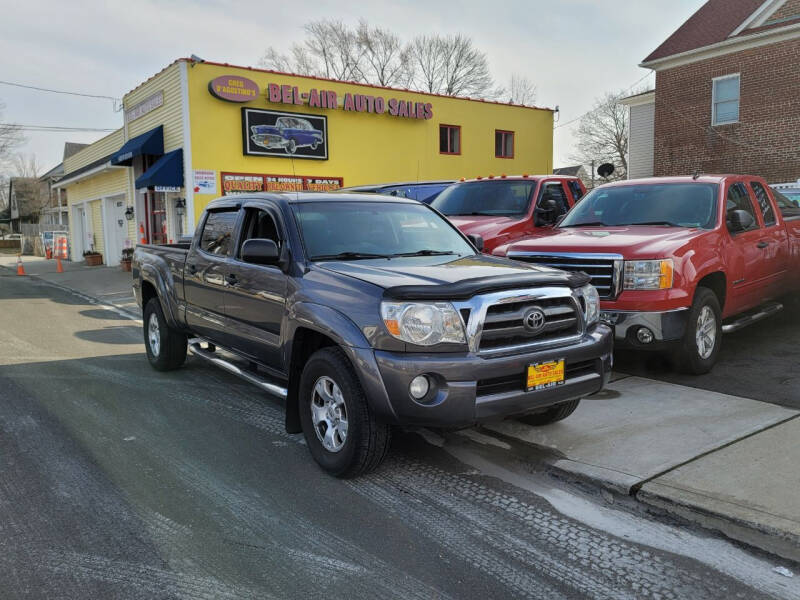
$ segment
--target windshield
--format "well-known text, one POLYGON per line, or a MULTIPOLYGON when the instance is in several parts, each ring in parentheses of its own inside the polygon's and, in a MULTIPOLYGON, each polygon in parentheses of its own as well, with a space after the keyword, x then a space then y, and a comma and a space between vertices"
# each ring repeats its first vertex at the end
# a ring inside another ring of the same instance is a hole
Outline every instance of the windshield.
POLYGON ((309 260, 374 258, 395 257, 399 255, 426 255, 451 254, 457 256, 472 256, 476 252, 452 225, 424 205, 412 203, 374 202, 327 202, 297 203, 293 206, 309 260))
POLYGON ((450 216, 464 215, 519 216, 527 213, 533 191, 536 186, 536 180, 516 180, 500 181, 495 180, 482 182, 472 182, 454 185, 444 190, 431 204, 435 208, 444 214, 450 216))
POLYGON ((664 183, 665 184, 629 185, 597 188, 585 196, 563 220, 559 227, 575 227, 583 225, 613 226, 634 225, 657 225, 711 229, 715 226, 717 214, 718 185, 714 184, 698 183, 664 183))

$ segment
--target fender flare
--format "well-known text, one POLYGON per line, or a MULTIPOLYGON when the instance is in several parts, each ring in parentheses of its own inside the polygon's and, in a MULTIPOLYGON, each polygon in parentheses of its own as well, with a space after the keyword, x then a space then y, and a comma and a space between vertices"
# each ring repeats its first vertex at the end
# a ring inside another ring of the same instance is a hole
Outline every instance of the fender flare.
MULTIPOLYGON (((150 283, 156 290, 157 297, 161 305, 162 311, 169 326, 179 330, 183 328, 177 317, 177 305, 174 301, 169 293, 168 288, 160 271, 150 264, 143 264, 140 270, 140 284, 146 282, 150 283)), ((174 285, 174 281, 169 282, 174 285)), ((144 305, 141 309, 144 310, 144 305)))
POLYGON ((370 406, 377 416, 388 421, 396 421, 396 415, 391 405, 371 346, 358 326, 344 314, 330 307, 310 302, 301 302, 291 306, 287 315, 288 324, 286 331, 284 350, 284 358, 289 376, 289 387, 286 402, 286 432, 297 433, 301 432, 299 416, 298 401, 299 382, 302 365, 291 363, 297 329, 303 328, 316 332, 332 340, 345 354, 352 364, 370 406))

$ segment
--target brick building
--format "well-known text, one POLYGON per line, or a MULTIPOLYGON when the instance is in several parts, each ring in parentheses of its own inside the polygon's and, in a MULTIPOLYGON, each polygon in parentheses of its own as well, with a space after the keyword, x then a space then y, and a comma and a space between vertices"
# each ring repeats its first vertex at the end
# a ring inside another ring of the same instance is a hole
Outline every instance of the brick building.
POLYGON ((622 101, 630 107, 631 121, 629 147, 630 159, 634 166, 629 177, 688 174, 697 170, 707 173, 744 173, 764 176, 771 184, 800 180, 800 18, 800 0, 710 0, 639 65, 656 71, 655 93, 637 95, 622 101))

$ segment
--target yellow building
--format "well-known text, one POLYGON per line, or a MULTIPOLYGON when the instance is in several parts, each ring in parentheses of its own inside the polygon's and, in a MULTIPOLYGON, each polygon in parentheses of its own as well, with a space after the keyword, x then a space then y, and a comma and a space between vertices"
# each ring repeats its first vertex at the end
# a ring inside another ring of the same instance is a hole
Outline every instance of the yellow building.
POLYGON ((90 249, 103 253, 105 264, 118 264, 122 249, 139 242, 168 243, 192 231, 206 204, 220 195, 248 191, 320 190, 379 183, 452 179, 492 174, 547 173, 552 172, 553 116, 552 110, 415 92, 213 63, 179 59, 123 97, 124 126, 65 160, 65 177, 56 185, 69 189, 73 261, 90 249))

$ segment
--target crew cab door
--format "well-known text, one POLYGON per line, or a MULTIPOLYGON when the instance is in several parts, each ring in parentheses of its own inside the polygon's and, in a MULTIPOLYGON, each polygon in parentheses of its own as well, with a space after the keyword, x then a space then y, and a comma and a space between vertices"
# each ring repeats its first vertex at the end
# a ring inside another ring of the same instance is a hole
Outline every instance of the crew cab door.
POLYGON ((773 200, 764 185, 754 180, 749 183, 750 190, 754 197, 763 229, 762 235, 757 245, 762 251, 761 253, 764 271, 765 282, 770 296, 776 296, 782 293, 782 288, 789 262, 789 241, 786 228, 783 223, 779 221, 773 200))
POLYGON ((265 202, 245 203, 241 232, 231 259, 226 265, 225 277, 227 288, 225 303, 226 318, 231 330, 233 348, 259 362, 280 372, 284 370, 281 351, 282 327, 285 311, 288 280, 287 275, 278 266, 254 264, 243 262, 241 253, 244 242, 249 239, 270 239, 275 241, 282 253, 287 253, 285 229, 279 212, 275 206, 265 202))
POLYGON ((764 288, 767 272, 763 258, 764 231, 756 215, 755 207, 745 183, 741 181, 734 181, 728 184, 724 206, 726 213, 725 223, 731 238, 728 256, 729 279, 731 283, 731 293, 724 314, 734 314, 761 304, 764 293, 764 288), (737 231, 732 224, 732 211, 742 211, 752 216, 752 225, 743 231, 737 231))
POLYGON ((186 259, 184 278, 184 285, 187 307, 186 317, 187 323, 192 330, 218 344, 228 346, 230 342, 225 314, 226 275, 230 256, 232 250, 235 228, 239 212, 237 206, 211 212, 207 212, 186 259))

